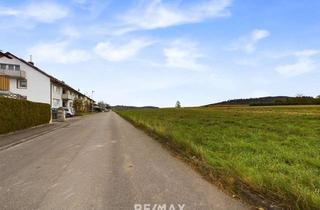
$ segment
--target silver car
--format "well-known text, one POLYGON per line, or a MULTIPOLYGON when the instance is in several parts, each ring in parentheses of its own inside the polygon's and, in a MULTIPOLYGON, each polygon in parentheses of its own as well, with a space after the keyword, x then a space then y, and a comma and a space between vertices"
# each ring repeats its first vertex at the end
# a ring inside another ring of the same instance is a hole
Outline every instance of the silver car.
POLYGON ((72 108, 68 107, 63 107, 65 111, 65 116, 68 117, 73 117, 75 114, 72 108))

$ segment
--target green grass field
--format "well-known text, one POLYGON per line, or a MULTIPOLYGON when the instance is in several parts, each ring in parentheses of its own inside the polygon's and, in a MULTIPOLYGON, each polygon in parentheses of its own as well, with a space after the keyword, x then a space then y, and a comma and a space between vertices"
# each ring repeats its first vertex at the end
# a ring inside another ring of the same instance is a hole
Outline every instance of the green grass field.
POLYGON ((211 166, 219 173, 224 175, 226 180, 232 186, 232 180, 240 180, 251 188, 266 195, 275 195, 284 203, 294 209, 320 209, 320 106, 284 106, 282 107, 223 107, 201 108, 143 110, 122 110, 117 112, 123 117, 171 141, 189 154, 195 155, 207 164, 211 166))

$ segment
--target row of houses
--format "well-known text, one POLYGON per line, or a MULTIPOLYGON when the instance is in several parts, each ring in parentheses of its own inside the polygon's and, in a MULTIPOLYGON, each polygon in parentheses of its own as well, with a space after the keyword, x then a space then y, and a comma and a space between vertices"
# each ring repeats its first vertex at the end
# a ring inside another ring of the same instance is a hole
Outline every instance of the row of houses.
POLYGON ((34 65, 33 61, 26 61, 9 52, 4 53, 0 51, 0 95, 11 95, 15 97, 22 98, 30 101, 50 104, 52 108, 66 107, 73 109, 75 104, 75 100, 81 101, 81 105, 85 110, 85 107, 92 107, 94 103, 94 100, 68 85, 64 82, 48 74, 44 71, 34 65))

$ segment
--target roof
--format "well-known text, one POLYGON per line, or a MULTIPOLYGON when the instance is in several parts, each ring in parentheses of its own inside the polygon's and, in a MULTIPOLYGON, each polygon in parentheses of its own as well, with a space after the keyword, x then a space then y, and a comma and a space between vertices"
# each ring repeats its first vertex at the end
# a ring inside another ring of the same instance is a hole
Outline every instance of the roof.
POLYGON ((0 52, 0 59, 2 57, 6 57, 10 59, 13 59, 11 57, 1 51, 0 52))
POLYGON ((64 82, 56 78, 51 75, 48 74, 44 71, 32 64, 28 62, 23 59, 16 56, 9 52, 4 53, 0 52, 0 57, 5 56, 11 59, 12 57, 18 60, 32 68, 44 75, 50 78, 51 82, 58 84, 62 86, 75 92, 84 97, 86 97, 90 100, 94 102, 94 100, 78 91, 73 88, 72 87, 68 85, 64 82))

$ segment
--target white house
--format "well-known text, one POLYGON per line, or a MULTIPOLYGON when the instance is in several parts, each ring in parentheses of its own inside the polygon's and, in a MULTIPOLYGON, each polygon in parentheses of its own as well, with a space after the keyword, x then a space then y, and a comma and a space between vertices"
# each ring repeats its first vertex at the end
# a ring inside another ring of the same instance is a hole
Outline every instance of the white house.
POLYGON ((30 64, 26 62, 22 62, 18 59, 11 55, 7 53, 6 54, 0 53, 0 83, 3 85, 0 85, 0 91, 13 93, 18 94, 22 96, 31 101, 38 102, 46 103, 50 104, 50 86, 51 80, 49 76, 39 71, 30 64))
POLYGON ((35 102, 48 103, 54 108, 63 107, 68 107, 73 108, 73 103, 76 98, 84 98, 92 103, 95 101, 88 97, 61 81, 48 74, 34 65, 32 62, 28 62, 8 52, 4 53, 0 52, 0 93, 5 94, 13 94, 17 95, 22 98, 35 102))
POLYGON ((85 97, 83 98, 87 98, 93 102, 93 100, 88 98, 88 97, 78 91, 75 90, 71 87, 63 82, 53 78, 51 80, 51 97, 52 99, 51 104, 53 108, 66 107, 73 109, 74 101, 75 99, 85 97))

